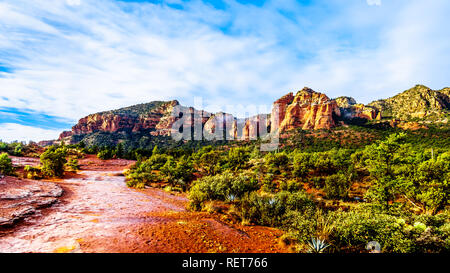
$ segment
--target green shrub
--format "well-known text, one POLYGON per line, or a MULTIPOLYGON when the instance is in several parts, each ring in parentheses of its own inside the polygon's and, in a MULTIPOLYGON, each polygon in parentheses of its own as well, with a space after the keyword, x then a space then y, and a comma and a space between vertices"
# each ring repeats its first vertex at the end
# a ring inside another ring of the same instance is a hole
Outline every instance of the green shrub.
POLYGON ((285 152, 280 152, 282 153, 268 153, 265 157, 265 163, 268 168, 268 172, 276 174, 280 174, 282 170, 288 170, 289 168, 289 158, 285 152))
POLYGON ((238 204, 237 209, 241 219, 260 225, 275 226, 281 226, 291 211, 303 212, 316 206, 310 197, 305 192, 298 192, 292 193, 283 191, 273 195, 260 196, 258 193, 254 192, 245 195, 238 204))
POLYGON ((101 151, 97 153, 97 157, 102 160, 108 160, 113 158, 114 156, 114 154, 112 150, 110 149, 105 149, 101 150, 101 151))
POLYGON ((24 168, 24 177, 28 178, 29 179, 39 179, 43 178, 42 172, 40 167, 35 167, 28 165, 27 164, 24 168))
POLYGON ((373 241, 377 241, 381 246, 383 252, 387 252, 408 253, 420 251, 417 241, 423 231, 414 230, 410 225, 407 225, 405 219, 381 213, 375 213, 368 211, 358 210, 347 212, 335 212, 334 231, 332 235, 333 244, 340 249, 346 249, 354 251, 363 251, 368 242, 373 241))
POLYGON ((266 192, 270 193, 275 191, 277 187, 277 185, 275 181, 274 180, 275 176, 271 173, 269 173, 265 175, 262 181, 262 185, 261 189, 266 192))
POLYGON ((10 175, 14 174, 14 168, 12 164, 12 160, 7 156, 9 155, 5 153, 1 153, 3 154, 0 154, 0 174, 6 175, 10 175))
POLYGON ((306 244, 313 238, 318 238, 322 240, 329 241, 329 238, 333 231, 334 227, 333 219, 330 213, 326 213, 319 209, 313 208, 309 208, 303 211, 292 211, 288 212, 285 222, 283 223, 283 227, 288 230, 292 237, 294 237, 299 244, 306 244))
POLYGON ((80 169, 80 166, 77 158, 73 158, 69 160, 66 164, 66 165, 69 169, 70 170, 72 171, 76 171, 80 169))
POLYGON ((143 162, 143 168, 147 169, 147 171, 150 170, 159 170, 165 165, 168 160, 173 158, 164 154, 155 154, 150 157, 150 158, 143 162))
POLYGON ((239 147, 237 148, 233 148, 229 150, 227 158, 227 168, 229 168, 234 171, 240 170, 245 168, 248 161, 250 157, 250 155, 247 149, 248 148, 239 147))
POLYGON ((188 184, 193 177, 193 173, 196 172, 192 166, 191 159, 186 157, 187 156, 182 156, 179 160, 175 161, 175 159, 169 158, 161 169, 161 173, 168 182, 173 186, 177 185, 181 187, 184 192, 187 188, 188 184))
POLYGON ((328 198, 333 199, 347 199, 350 186, 350 182, 348 177, 344 174, 340 173, 334 175, 328 176, 325 180, 325 185, 324 189, 326 194, 328 198))
POLYGON ((302 190, 302 188, 303 188, 301 183, 294 179, 290 179, 292 180, 284 180, 280 182, 280 189, 281 191, 296 192, 302 190))
POLYGON ((226 171, 225 173, 213 176, 202 177, 194 182, 189 192, 190 206, 193 210, 200 210, 206 201, 214 200, 229 201, 233 201, 242 197, 245 193, 253 191, 258 189, 258 183, 256 179, 249 174, 241 173, 237 175, 226 171))
POLYGON ((54 146, 49 147, 44 153, 42 153, 40 157, 40 161, 42 166, 41 168, 43 175, 50 177, 62 177, 64 174, 65 165, 67 162, 66 158, 67 154, 65 148, 57 148, 54 146))

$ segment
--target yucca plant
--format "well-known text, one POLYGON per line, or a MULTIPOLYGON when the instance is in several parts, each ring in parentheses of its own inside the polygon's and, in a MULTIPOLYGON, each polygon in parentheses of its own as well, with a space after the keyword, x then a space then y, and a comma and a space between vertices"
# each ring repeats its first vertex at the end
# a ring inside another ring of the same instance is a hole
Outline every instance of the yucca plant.
POLYGON ((325 242, 325 240, 322 240, 318 238, 312 238, 312 239, 309 243, 308 241, 309 252, 312 253, 323 253, 325 249, 329 247, 330 245, 325 242))

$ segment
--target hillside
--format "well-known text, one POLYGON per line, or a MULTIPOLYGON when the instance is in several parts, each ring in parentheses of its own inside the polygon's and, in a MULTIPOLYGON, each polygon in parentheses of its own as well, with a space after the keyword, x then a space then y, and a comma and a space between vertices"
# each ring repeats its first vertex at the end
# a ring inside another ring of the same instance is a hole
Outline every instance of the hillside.
POLYGON ((388 117, 403 120, 420 120, 430 122, 448 122, 448 118, 450 113, 450 88, 445 88, 441 90, 434 90, 422 85, 416 85, 416 86, 401 93, 393 97, 383 100, 379 100, 368 104, 382 112, 383 117, 388 117))

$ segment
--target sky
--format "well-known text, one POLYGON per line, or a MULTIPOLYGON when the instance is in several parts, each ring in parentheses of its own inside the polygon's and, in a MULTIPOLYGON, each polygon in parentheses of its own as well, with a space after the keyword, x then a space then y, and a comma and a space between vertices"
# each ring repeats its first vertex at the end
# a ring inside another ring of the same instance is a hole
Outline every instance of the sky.
POLYGON ((302 0, 251 1, 237 0, 194 1, 174 0, 165 1, 111 0, 0 0, 0 139, 4 141, 36 141, 56 138, 61 131, 69 129, 81 118, 89 114, 156 100, 179 100, 182 105, 194 106, 194 98, 201 98, 206 110, 216 112, 230 105, 271 105, 273 101, 289 92, 295 92, 307 86, 332 98, 344 95, 354 97, 358 102, 367 103, 378 99, 390 97, 417 84, 423 84, 437 90, 450 85, 450 30, 448 26, 449 0, 331 0, 324 1, 302 0))

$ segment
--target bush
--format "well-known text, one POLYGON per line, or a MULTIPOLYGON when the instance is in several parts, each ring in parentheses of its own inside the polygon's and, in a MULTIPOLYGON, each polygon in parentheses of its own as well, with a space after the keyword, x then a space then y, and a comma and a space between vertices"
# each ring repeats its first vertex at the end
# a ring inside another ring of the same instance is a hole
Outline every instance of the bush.
POLYGON ((301 183, 300 183, 296 180, 292 179, 292 180, 285 181, 281 181, 280 184, 280 190, 285 191, 291 192, 295 192, 299 191, 303 188, 301 183))
POLYGON ((268 195, 262 196, 255 192, 248 194, 246 194, 238 204, 237 209, 241 219, 250 222, 261 225, 274 226, 281 226, 286 220, 291 211, 303 212, 315 208, 315 204, 310 197, 310 196, 303 192, 298 192, 292 193, 283 191, 273 195, 268 195))
POLYGON ((24 168, 24 177, 25 177, 29 179, 39 179, 43 178, 43 177, 42 173, 41 168, 37 167, 33 167, 33 166, 26 165, 24 168))
POLYGON ((171 158, 169 158, 161 169, 161 173, 168 182, 173 186, 177 185, 182 187, 183 192, 187 189, 188 183, 192 178, 195 171, 192 166, 191 160, 185 156, 183 156, 178 160, 176 161, 171 158))
POLYGON ((45 151, 45 152, 41 154, 40 159, 42 166, 41 168, 43 175, 50 177, 62 177, 64 174, 65 164, 67 163, 66 156, 67 156, 65 148, 57 148, 54 146, 52 146, 45 151))
POLYGON ((114 152, 110 149, 105 149, 101 150, 101 151, 97 153, 97 157, 102 160, 108 160, 113 158, 114 156, 114 152))
POLYGON ((381 246, 383 252, 403 252, 407 253, 412 251, 414 242, 403 233, 404 225, 405 221, 390 215, 365 211, 352 211, 348 212, 335 212, 334 230, 332 237, 333 244, 340 249, 363 251, 368 243, 372 241, 377 241, 381 246))
POLYGON ((265 163, 268 168, 269 173, 280 174, 282 170, 287 170, 289 167, 289 158, 285 152, 280 152, 282 153, 270 153, 265 156, 265 163))
POLYGON ((283 227, 288 230, 290 235, 298 241, 296 242, 304 245, 312 239, 310 238, 317 238, 328 242, 330 236, 334 229, 334 225, 333 220, 330 213, 326 213, 319 209, 309 208, 303 211, 291 211, 287 213, 286 220, 283 224, 283 227))
POLYGON ((296 153, 294 154, 293 173, 294 175, 300 178, 304 178, 310 171, 313 167, 314 166, 310 163, 311 158, 311 154, 307 153, 296 153))
POLYGON ((206 201, 214 200, 229 201, 233 201, 242 197, 244 194, 258 189, 258 183, 256 179, 250 175, 243 173, 236 175, 226 171, 225 173, 213 176, 205 177, 199 179, 194 182, 189 192, 190 207, 195 210, 200 210, 206 201))
POLYGON ((10 159, 6 153, 2 153, 1 155, 0 153, 0 174, 6 175, 10 175, 14 174, 14 168, 12 164, 12 160, 10 159))
POLYGON ((238 147, 239 148, 234 148, 230 149, 228 154, 227 161, 227 167, 235 171, 245 168, 248 161, 250 157, 250 155, 247 149, 246 148, 238 147))
POLYGON ((76 171, 80 169, 80 166, 77 158, 73 158, 69 160, 66 164, 67 167, 72 171, 76 171))
POLYGON ((159 170, 165 165, 168 160, 173 158, 164 154, 153 154, 148 160, 144 161, 143 166, 147 171, 150 170, 159 170))
POLYGON ((344 174, 340 173, 334 175, 328 176, 325 180, 325 187, 324 189, 326 194, 328 198, 333 199, 347 199, 350 186, 350 182, 348 177, 344 174))

